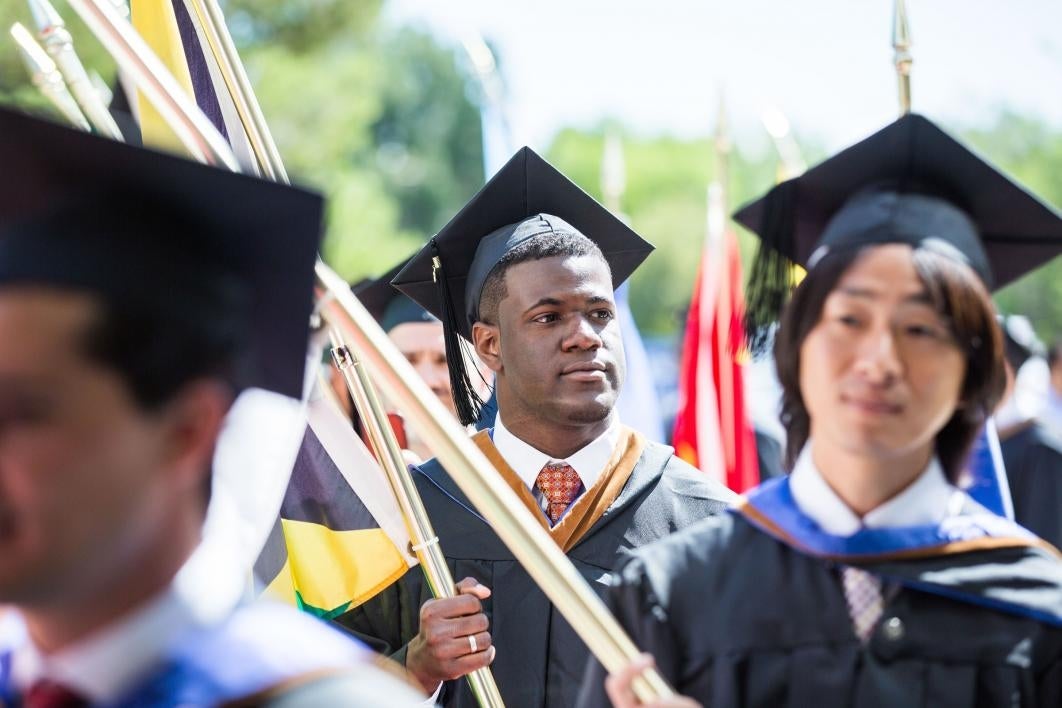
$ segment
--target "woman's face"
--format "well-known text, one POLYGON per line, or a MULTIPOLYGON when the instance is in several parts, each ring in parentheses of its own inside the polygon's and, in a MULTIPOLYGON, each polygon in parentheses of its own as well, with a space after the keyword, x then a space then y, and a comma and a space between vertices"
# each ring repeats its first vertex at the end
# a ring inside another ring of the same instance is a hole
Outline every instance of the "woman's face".
POLYGON ((891 244, 868 248, 854 261, 825 300, 820 318, 805 338, 800 348, 800 390, 810 418, 810 433, 815 444, 847 454, 885 460, 930 453, 936 435, 958 407, 965 370, 965 358, 954 341, 944 317, 934 309, 914 267, 910 246, 891 244))

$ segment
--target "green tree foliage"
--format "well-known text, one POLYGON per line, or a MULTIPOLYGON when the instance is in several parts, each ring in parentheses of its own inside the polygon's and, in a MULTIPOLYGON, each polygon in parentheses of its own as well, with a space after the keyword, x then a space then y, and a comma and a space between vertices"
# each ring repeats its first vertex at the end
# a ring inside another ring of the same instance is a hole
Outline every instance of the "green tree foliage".
MULTIPOLYGON (((643 137, 627 136, 623 141, 626 170, 626 190, 623 196, 622 210, 630 220, 632 227, 656 246, 656 250, 632 278, 630 300, 633 313, 644 332, 656 335, 672 335, 681 328, 695 279, 707 224, 707 187, 715 169, 713 143, 708 139, 689 141, 666 137, 643 137)), ((601 163, 604 149, 603 130, 584 131, 569 129, 558 134, 548 152, 550 160, 590 194, 601 200, 601 163)), ((772 155, 751 156, 734 149, 730 156, 730 183, 731 205, 742 203, 773 182, 776 166, 772 155)), ((740 230, 737 236, 746 264, 755 252, 755 238, 740 230)))
MULTIPOLYGON (((635 229, 658 248, 632 278, 631 307, 643 330, 653 335, 674 335, 681 327, 692 289, 706 228, 706 186, 714 171, 714 152, 709 139, 688 141, 671 138, 627 136, 624 141, 628 185, 622 207, 635 229)), ((1062 201, 1062 133, 1028 117, 1003 112, 988 128, 963 132, 964 137, 987 158, 1058 209, 1062 201)), ((1057 260, 1002 290, 996 299, 1002 311, 1028 315, 1043 338, 1050 340, 1062 338, 1062 258, 1057 260)), ((603 129, 581 130, 567 129, 558 134, 548 152, 550 159, 592 195, 601 199, 600 168, 604 148, 603 129)), ((773 155, 754 156, 742 151, 739 146, 730 154, 730 211, 756 196, 773 183, 777 166, 773 155)), ((756 248, 756 238, 736 226, 746 273, 756 248)), ((808 145, 805 154, 823 157, 819 146, 808 145)))
MULTIPOLYGON (((1057 209, 1062 207, 1062 132, 1052 130, 1036 120, 1010 113, 1002 113, 990 128, 967 132, 966 136, 970 143, 1025 186, 1057 209)), ((995 298, 1002 312, 1028 316, 1042 338, 1049 342, 1062 338, 1062 258, 1054 261, 1001 290, 995 298)))

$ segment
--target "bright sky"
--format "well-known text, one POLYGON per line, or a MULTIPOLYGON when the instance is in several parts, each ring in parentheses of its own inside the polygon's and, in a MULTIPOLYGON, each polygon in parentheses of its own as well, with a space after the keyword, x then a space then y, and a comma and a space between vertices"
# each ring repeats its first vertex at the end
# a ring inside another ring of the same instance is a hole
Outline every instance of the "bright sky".
MULTIPOLYGON (((898 106, 891 42, 893 0, 391 0, 388 12, 392 19, 426 28, 446 42, 456 44, 469 33, 479 33, 496 48, 507 89, 507 106, 515 142, 544 150, 559 127, 590 127, 612 118, 643 134, 708 135, 714 123, 720 88, 725 92, 727 111, 738 141, 766 143, 759 117, 769 105, 779 108, 789 119, 798 137, 809 136, 830 149, 850 144, 894 119, 898 106)), ((913 44, 913 107, 954 130, 988 124, 1001 108, 1037 116, 1062 130, 1062 3, 1057 0, 907 0, 913 44)))

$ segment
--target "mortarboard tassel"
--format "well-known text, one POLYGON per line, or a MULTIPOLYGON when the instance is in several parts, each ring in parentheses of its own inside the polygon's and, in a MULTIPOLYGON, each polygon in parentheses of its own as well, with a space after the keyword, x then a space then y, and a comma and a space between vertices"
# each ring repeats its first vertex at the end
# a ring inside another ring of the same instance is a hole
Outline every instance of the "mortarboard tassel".
POLYGON ((796 184, 791 181, 778 184, 766 200, 760 232, 761 239, 756 256, 751 267, 746 291, 744 321, 748 348, 753 357, 762 354, 766 351, 771 340, 771 328, 778 319, 792 291, 795 263, 785 254, 793 249, 795 202, 796 184))
POLYGON ((437 243, 433 237, 432 242, 432 271, 439 301, 442 305, 441 319, 444 329, 444 343, 450 379, 452 396, 459 421, 466 426, 475 423, 479 418, 483 403, 476 390, 467 369, 465 354, 458 332, 458 316, 442 264, 437 243))

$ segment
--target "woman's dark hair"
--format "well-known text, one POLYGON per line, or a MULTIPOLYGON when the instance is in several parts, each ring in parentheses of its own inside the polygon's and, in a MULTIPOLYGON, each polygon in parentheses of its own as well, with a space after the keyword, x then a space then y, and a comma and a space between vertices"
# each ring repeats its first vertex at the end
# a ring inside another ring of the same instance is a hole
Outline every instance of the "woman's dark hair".
MULTIPOLYGON (((960 404, 935 439, 936 454, 950 480, 956 481, 977 435, 1001 396, 1005 385, 1002 335, 997 325, 991 297, 983 282, 971 268, 949 257, 927 249, 915 247, 912 252, 914 267, 927 292, 930 302, 948 324, 952 337, 965 358, 966 370, 960 394, 960 404)), ((815 265, 798 287, 783 312, 775 339, 774 353, 779 380, 783 390, 781 420, 787 431, 786 466, 791 469, 810 435, 810 419, 800 391, 800 350, 807 335, 819 322, 825 301, 849 267, 870 246, 833 251, 815 265)))

